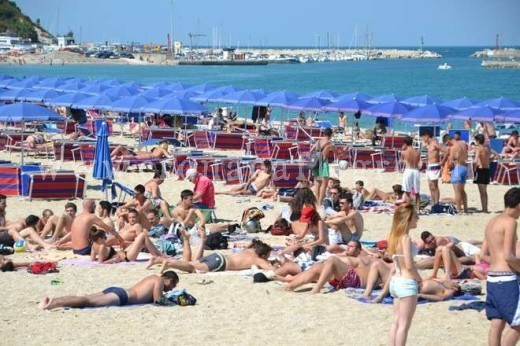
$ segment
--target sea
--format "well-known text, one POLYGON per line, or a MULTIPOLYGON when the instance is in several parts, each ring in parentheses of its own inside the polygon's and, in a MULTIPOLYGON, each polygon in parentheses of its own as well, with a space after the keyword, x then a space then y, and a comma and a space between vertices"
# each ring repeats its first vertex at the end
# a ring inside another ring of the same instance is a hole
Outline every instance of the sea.
MULTIPOLYGON (((429 47, 425 49, 439 53, 444 57, 437 59, 412 59, 357 61, 327 62, 298 64, 270 64, 262 66, 164 66, 116 65, 92 65, 88 64, 76 65, 0 65, 0 75, 9 75, 17 77, 39 76, 43 77, 58 76, 92 79, 115 79, 146 84, 160 81, 169 82, 181 82, 193 85, 207 83, 217 86, 231 85, 242 88, 253 89, 262 89, 268 92, 286 90, 302 95, 321 90, 326 90, 342 94, 357 92, 373 96, 393 93, 403 97, 428 95, 445 101, 465 97, 481 101, 503 96, 520 102, 520 69, 489 69, 481 67, 481 59, 470 57, 471 54, 487 47, 429 47), (453 67, 449 70, 436 69, 443 62, 453 67)), ((334 124, 338 121, 336 112, 318 114, 319 120, 329 120, 334 124)), ((360 122, 361 127, 371 127, 375 119, 363 116, 360 122)), ((241 115, 250 113, 248 106, 235 106, 241 115)), ((273 110, 274 118, 287 116, 283 110, 273 110)), ((396 127, 407 128, 406 124, 396 123, 396 127)), ((219 105, 207 105, 210 109, 219 105)))

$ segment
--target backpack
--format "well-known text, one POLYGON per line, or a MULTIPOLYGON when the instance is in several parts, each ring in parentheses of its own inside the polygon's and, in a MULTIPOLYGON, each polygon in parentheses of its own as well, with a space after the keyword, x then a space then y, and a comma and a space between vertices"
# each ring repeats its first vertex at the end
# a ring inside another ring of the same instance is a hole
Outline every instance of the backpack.
POLYGON ((452 215, 458 214, 457 213, 456 207, 452 204, 446 204, 436 203, 438 204, 434 204, 431 208, 430 213, 434 214, 445 213, 452 215))
POLYGON ((272 225, 268 227, 267 231, 271 233, 271 235, 278 236, 287 236, 291 234, 292 234, 292 230, 291 225, 286 219, 282 218, 283 219, 278 220, 272 225))
POLYGON ((256 207, 250 207, 244 211, 242 217, 241 228, 245 229, 249 233, 256 233, 261 231, 261 227, 260 220, 266 216, 263 211, 256 207))
POLYGON ((221 232, 217 232, 211 234, 207 236, 205 244, 205 249, 210 250, 223 249, 227 249, 228 247, 228 238, 224 236, 221 232))
POLYGON ((58 263, 54 262, 44 261, 46 262, 34 262, 30 264, 29 263, 28 269, 27 269, 29 273, 36 274, 41 274, 54 273, 59 272, 57 268, 57 264, 58 263))

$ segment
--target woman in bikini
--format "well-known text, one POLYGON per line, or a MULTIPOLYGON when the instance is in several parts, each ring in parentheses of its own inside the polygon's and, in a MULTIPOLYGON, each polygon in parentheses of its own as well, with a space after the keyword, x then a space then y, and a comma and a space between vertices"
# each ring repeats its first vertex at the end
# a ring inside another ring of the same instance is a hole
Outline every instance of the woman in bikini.
POLYGON ((150 152, 146 151, 142 151, 136 152, 129 149, 122 145, 118 145, 111 153, 111 160, 122 159, 122 160, 129 159, 133 159, 135 158, 143 160, 150 159, 169 158, 168 147, 168 141, 161 141, 157 147, 152 148, 150 152))
POLYGON ((106 234, 103 230, 93 227, 90 233, 90 237, 92 242, 91 261, 96 261, 101 264, 107 264, 116 263, 124 261, 128 262, 132 261, 136 261, 139 254, 144 247, 151 255, 160 257, 164 256, 153 244, 145 233, 139 234, 131 244, 124 250, 117 251, 112 246, 107 247, 105 244, 106 238, 106 234))
POLYGON ((409 235, 410 230, 417 227, 418 216, 412 204, 406 204, 397 208, 394 214, 392 228, 388 240, 388 244, 387 255, 392 257, 395 268, 395 273, 392 277, 390 283, 390 292, 394 298, 394 317, 390 332, 390 345, 405 345, 408 333, 417 304, 419 290, 422 280, 414 263, 413 259, 411 238, 409 235))
POLYGON ((328 157, 329 153, 335 146, 331 143, 332 131, 330 128, 324 130, 324 137, 321 137, 311 148, 310 152, 318 152, 320 156, 319 164, 314 168, 312 170, 312 175, 315 179, 315 186, 317 193, 317 199, 318 205, 322 204, 328 184, 329 176, 329 168, 328 157))

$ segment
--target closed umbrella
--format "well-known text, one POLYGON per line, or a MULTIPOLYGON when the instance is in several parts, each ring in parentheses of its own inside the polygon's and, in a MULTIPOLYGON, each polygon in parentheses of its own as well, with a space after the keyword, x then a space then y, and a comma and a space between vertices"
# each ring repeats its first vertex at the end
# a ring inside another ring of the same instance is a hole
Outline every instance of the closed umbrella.
POLYGON ((108 127, 106 121, 101 121, 96 125, 97 129, 97 133, 94 159, 93 172, 93 178, 103 181, 102 186, 102 191, 105 191, 106 186, 111 183, 114 177, 113 169, 110 152, 110 149, 108 141, 108 127))

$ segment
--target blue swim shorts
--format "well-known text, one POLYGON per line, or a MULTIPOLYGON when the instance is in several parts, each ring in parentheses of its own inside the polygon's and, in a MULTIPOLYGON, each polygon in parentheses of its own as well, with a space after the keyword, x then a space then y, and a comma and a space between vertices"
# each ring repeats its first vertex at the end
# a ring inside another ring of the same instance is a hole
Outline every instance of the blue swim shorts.
POLYGON ((502 276, 494 276, 488 275, 487 282, 486 313, 488 320, 497 319, 505 320, 510 326, 516 326, 520 325, 520 299, 519 278, 514 274, 510 275, 502 276))
POLYGON ((124 288, 118 287, 109 287, 104 290, 103 291, 104 294, 114 293, 119 299, 119 306, 122 306, 127 305, 129 297, 127 292, 124 288))
POLYGON ((398 277, 394 276, 391 280, 390 285, 390 292, 393 298, 402 298, 414 296, 418 296, 418 288, 417 281, 413 279, 398 277))
POLYGON ((462 165, 456 165, 453 169, 451 173, 451 183, 454 184, 465 184, 467 179, 468 171, 467 167, 462 165))

